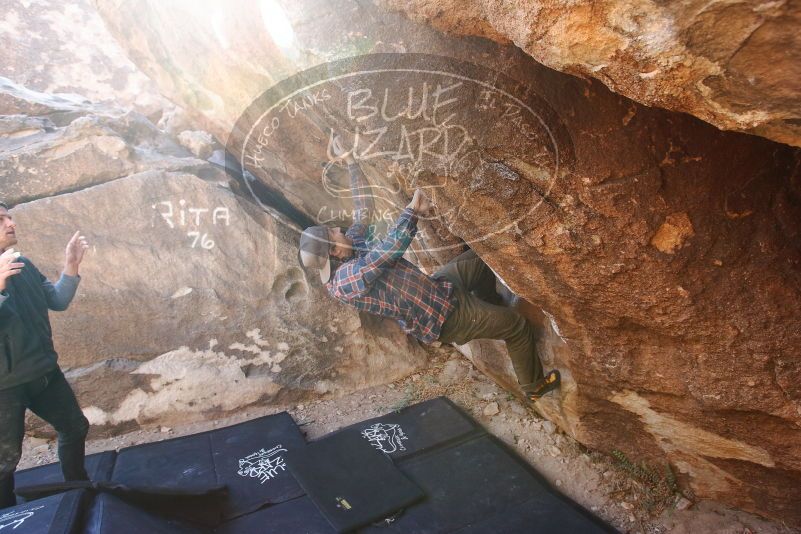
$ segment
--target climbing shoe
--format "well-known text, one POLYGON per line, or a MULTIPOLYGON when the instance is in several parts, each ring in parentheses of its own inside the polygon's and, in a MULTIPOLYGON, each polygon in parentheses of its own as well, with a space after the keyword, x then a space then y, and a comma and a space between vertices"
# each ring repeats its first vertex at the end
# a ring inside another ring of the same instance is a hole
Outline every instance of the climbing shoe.
POLYGON ((537 401, 544 395, 558 388, 561 383, 561 378, 559 370, 556 369, 551 371, 542 379, 532 384, 522 386, 527 397, 531 401, 537 401))

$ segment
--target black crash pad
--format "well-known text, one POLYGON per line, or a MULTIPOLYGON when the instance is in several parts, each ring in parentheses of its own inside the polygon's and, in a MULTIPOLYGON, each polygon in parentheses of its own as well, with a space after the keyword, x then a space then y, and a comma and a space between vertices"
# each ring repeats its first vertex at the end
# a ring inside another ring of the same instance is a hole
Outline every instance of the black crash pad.
POLYGON ((486 434, 461 443, 435 449, 398 463, 398 467, 427 493, 426 500, 410 508, 386 528, 370 528, 364 532, 399 532, 411 534, 422 534, 452 532, 524 532, 528 533, 579 532, 587 534, 615 531, 559 493, 521 459, 490 435, 486 434))
MULTIPOLYGON (((201 434, 127 448, 119 453, 110 480, 138 488, 164 488, 192 492, 227 485, 231 496, 225 501, 226 521, 214 531, 219 534, 243 534, 297 532, 328 534, 336 531, 319 509, 331 505, 329 501, 315 503, 311 497, 320 498, 313 486, 322 482, 323 488, 341 488, 340 481, 345 480, 367 494, 388 495, 397 490, 391 479, 375 475, 363 458, 381 459, 395 476, 399 471, 425 493, 425 499, 410 505, 377 526, 365 526, 358 532, 419 534, 457 532, 464 534, 515 533, 577 533, 614 532, 611 528, 551 487, 543 477, 445 398, 439 398, 351 426, 307 445, 290 416, 284 413, 201 434), (312 494, 308 497, 292 475, 292 452, 318 451, 316 461, 305 461, 297 471, 312 494), (325 447, 343 448, 352 454, 341 463, 325 447)), ((169 519, 104 493, 97 494, 92 507, 82 506, 90 494, 74 490, 1 511, 0 526, 15 534, 50 532, 54 534, 71 533, 82 514, 89 518, 87 532, 91 534, 177 533, 194 534, 206 531, 178 519, 169 519)), ((18 486, 61 480, 58 463, 18 473, 18 486)), ((95 454, 86 461, 92 476, 101 481, 107 461, 95 454)), ((349 497, 333 491, 334 497, 349 497)))
POLYGON ((18 496, 22 496, 27 500, 33 500, 75 489, 87 490, 92 496, 103 493, 109 494, 146 511, 198 525, 211 527, 219 525, 223 519, 223 512, 228 496, 227 488, 223 486, 204 489, 180 489, 153 487, 145 488, 131 487, 115 482, 72 481, 32 486, 20 487, 15 490, 18 496))
MULTIPOLYGON (((56 462, 24 470, 17 471, 15 474, 15 486, 18 488, 46 484, 54 484, 64 481, 60 463, 56 462)), ((101 482, 108 481, 113 467, 116 456, 116 451, 107 451, 86 456, 85 461, 85 467, 91 481, 101 482)), ((24 502, 24 500, 17 497, 18 502, 24 502)))
POLYGON ((605 532, 611 534, 617 534, 616 530, 592 516, 572 502, 566 503, 568 510, 563 506, 557 506, 550 508, 551 503, 539 496, 478 522, 456 531, 460 534, 495 534, 499 533, 510 534, 552 533, 567 534, 581 534, 597 532, 605 532))
POLYGON ((86 502, 87 494, 79 489, 0 510, 0 532, 7 532, 17 534, 76 534, 80 526, 80 519, 86 502))
POLYGON ((315 534, 335 534, 336 532, 328 521, 321 513, 307 495, 284 503, 264 508, 255 512, 232 520, 216 529, 214 534, 287 534, 292 533, 315 534))
POLYGON ((286 453, 305 446, 305 440, 290 415, 285 412, 202 433, 123 449, 119 452, 111 477, 112 481, 136 487, 155 487, 197 490, 223 485, 227 486, 229 495, 224 507, 224 517, 231 518, 257 509, 265 505, 279 503, 303 495, 303 491, 287 470, 284 458, 286 453))
POLYGON ((335 433, 358 433, 378 450, 387 454, 396 461, 409 457, 419 452, 456 442, 484 432, 470 417, 466 415, 447 398, 441 397, 417 404, 389 414, 345 427, 335 433))
POLYGON ((341 432, 309 444, 306 448, 294 450, 287 454, 287 463, 292 473, 322 514, 326 517, 337 532, 349 532, 401 510, 422 499, 424 495, 421 489, 400 472, 389 457, 376 449, 357 432, 341 432))
POLYGON ((101 493, 96 496, 87 514, 85 528, 82 534, 200 534, 207 532, 182 522, 176 519, 172 519, 150 513, 140 508, 127 503, 110 494, 101 493))

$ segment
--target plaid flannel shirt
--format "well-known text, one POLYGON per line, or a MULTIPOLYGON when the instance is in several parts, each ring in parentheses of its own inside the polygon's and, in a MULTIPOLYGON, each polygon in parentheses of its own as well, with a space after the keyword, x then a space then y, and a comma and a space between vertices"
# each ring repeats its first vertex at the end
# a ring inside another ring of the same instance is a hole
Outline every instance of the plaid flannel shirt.
POLYGON ((431 343, 439 338, 442 326, 453 307, 451 300, 454 285, 445 278, 434 278, 423 273, 413 264, 402 257, 417 232, 417 217, 410 208, 405 209, 387 233, 387 237, 381 241, 369 237, 366 222, 372 207, 372 201, 362 172, 356 163, 349 166, 355 208, 353 222, 345 234, 353 240, 354 257, 342 264, 336 271, 326 286, 332 296, 363 311, 397 320, 403 330, 425 343, 431 343))

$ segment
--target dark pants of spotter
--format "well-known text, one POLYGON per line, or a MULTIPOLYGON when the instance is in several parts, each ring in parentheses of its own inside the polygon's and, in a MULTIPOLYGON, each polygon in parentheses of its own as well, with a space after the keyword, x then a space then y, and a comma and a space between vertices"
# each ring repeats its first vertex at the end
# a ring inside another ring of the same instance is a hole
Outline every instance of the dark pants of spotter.
POLYGON ((29 409, 55 428, 58 433, 58 455, 65 480, 89 480, 84 467, 85 439, 90 425, 80 409, 73 391, 64 376, 59 368, 37 379, 15 387, 0 390, 0 509, 15 505, 14 488, 14 472, 21 456, 24 431, 25 411, 29 409))
POLYGON ((443 276, 455 284, 454 296, 458 303, 443 325, 439 340, 443 343, 452 343, 463 344, 474 339, 500 339, 504 340, 519 383, 523 385, 537 381, 543 377, 542 367, 536 348, 536 335, 534 329, 522 315, 513 309, 492 304, 486 301, 496 299, 495 286, 495 276, 491 269, 471 250, 453 259, 433 276, 443 276))

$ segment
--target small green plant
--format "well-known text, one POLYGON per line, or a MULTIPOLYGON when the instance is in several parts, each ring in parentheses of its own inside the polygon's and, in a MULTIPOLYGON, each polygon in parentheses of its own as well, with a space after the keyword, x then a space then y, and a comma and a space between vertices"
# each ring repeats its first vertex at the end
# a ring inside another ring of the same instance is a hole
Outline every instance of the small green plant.
POLYGON ((634 483, 635 489, 640 490, 641 496, 639 500, 647 513, 652 514, 658 514, 673 504, 680 493, 675 475, 668 463, 663 471, 650 467, 643 462, 639 465, 634 463, 621 451, 613 450, 611 454, 617 461, 617 465, 634 483))

